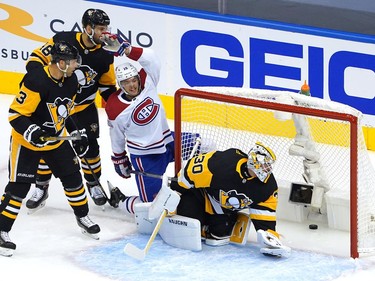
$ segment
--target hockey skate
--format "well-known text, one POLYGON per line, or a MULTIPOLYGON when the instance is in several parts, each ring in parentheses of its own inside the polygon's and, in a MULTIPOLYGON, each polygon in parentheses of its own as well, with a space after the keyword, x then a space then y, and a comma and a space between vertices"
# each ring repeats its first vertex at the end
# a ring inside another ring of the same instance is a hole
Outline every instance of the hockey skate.
POLYGON ((223 246, 229 244, 230 240, 230 237, 218 237, 210 233, 207 226, 203 226, 203 228, 201 232, 201 239, 206 245, 218 247, 216 246, 223 246))
POLYGON ((8 257, 10 257, 12 256, 14 251, 16 248, 16 244, 14 243, 10 240, 8 232, 2 231, 0 231, 0 255, 8 257))
POLYGON ((27 200, 26 205, 28 209, 28 214, 32 214, 41 209, 45 206, 48 195, 49 197, 48 190, 49 185, 47 184, 43 186, 38 184, 36 184, 34 192, 29 200, 27 200))
POLYGON ((98 234, 100 231, 100 227, 91 220, 88 215, 84 217, 76 217, 77 223, 80 228, 81 228, 81 232, 85 235, 96 240, 99 240, 99 236, 98 234))
POLYGON ((89 190, 89 193, 92 199, 96 205, 100 206, 104 205, 107 201, 108 199, 106 194, 102 187, 98 184, 94 183, 88 183, 87 181, 87 186, 89 190))
POLYGON ((114 208, 118 208, 119 206, 120 201, 123 202, 124 202, 127 197, 120 191, 118 187, 114 187, 109 181, 107 181, 109 189, 110 194, 110 198, 108 201, 109 204, 114 208))

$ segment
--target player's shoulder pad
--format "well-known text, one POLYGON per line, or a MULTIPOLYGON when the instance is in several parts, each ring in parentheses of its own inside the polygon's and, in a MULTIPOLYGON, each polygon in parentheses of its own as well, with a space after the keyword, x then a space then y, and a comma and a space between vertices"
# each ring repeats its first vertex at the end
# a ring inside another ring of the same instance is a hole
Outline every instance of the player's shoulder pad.
POLYGON ((118 90, 111 94, 108 99, 106 103, 105 108, 106 113, 109 120, 115 120, 116 118, 128 105, 123 103, 119 100, 119 96, 122 92, 121 89, 118 89, 118 90))

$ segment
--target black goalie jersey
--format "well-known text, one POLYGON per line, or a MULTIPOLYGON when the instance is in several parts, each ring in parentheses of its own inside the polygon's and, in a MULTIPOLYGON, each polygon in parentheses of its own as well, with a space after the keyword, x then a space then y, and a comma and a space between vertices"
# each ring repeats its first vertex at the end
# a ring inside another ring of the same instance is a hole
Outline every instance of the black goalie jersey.
MULTIPOLYGON (((178 185, 186 189, 201 189, 204 197, 206 212, 210 214, 221 214, 233 211, 236 212, 246 208, 250 208, 250 217, 252 221, 256 220, 262 224, 269 225, 265 229, 269 228, 273 230, 276 222, 277 195, 278 189, 277 183, 272 173, 266 182, 262 182, 256 177, 251 177, 248 172, 247 165, 248 155, 237 149, 232 148, 224 151, 216 151, 199 155, 188 161, 185 167, 179 174, 179 180, 178 185)), ((182 190, 179 187, 178 191, 182 190)))
POLYGON ((62 141, 58 141, 41 148, 37 148, 24 139, 24 135, 31 124, 35 124, 47 132, 52 136, 56 136, 65 134, 65 124, 66 120, 72 113, 78 85, 77 79, 74 75, 68 78, 63 78, 58 81, 51 77, 48 70, 48 65, 47 67, 35 69, 25 75, 21 83, 20 90, 10 106, 9 113, 9 121, 12 127, 12 137, 15 142, 32 150, 51 150, 61 145, 62 141))
POLYGON ((116 81, 114 71, 114 60, 113 56, 104 50, 100 44, 90 49, 86 48, 82 41, 82 33, 76 32, 59 32, 40 48, 33 51, 30 57, 26 67, 28 71, 35 67, 40 67, 40 65, 48 65, 51 59, 50 54, 51 47, 55 42, 63 40, 69 43, 77 48, 82 59, 82 64, 80 68, 75 71, 80 86, 77 92, 76 105, 75 111, 78 112, 83 110, 88 106, 95 101, 96 94, 98 90, 106 101, 110 94, 116 91, 116 81))

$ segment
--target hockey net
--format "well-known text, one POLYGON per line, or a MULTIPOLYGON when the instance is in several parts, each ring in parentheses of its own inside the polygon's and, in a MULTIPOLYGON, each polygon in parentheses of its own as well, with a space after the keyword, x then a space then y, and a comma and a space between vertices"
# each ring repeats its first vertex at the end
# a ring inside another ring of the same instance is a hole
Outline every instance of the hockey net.
POLYGON ((327 211, 327 202, 330 196, 339 197, 348 201, 350 218, 347 218, 350 235, 350 255, 355 258, 361 253, 375 252, 375 177, 375 173, 370 161, 363 135, 360 112, 346 105, 286 91, 215 87, 203 87, 205 88, 180 89, 175 93, 175 98, 176 172, 181 168, 182 155, 189 154, 185 137, 180 138, 182 132, 191 132, 199 134, 202 139, 201 148, 223 150, 234 147, 247 152, 255 142, 260 141, 272 148, 278 160, 274 166, 274 174, 279 184, 289 187, 291 182, 307 182, 313 184, 317 195, 311 208, 323 213, 327 211))

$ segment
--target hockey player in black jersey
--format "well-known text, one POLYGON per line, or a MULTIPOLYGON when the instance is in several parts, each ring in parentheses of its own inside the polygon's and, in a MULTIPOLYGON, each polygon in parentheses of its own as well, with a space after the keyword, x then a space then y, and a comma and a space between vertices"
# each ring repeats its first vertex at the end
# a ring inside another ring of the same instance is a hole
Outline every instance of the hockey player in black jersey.
POLYGON ((9 181, 1 198, 0 211, 0 255, 11 256, 16 247, 9 237, 9 233, 20 211, 22 203, 35 179, 39 161, 42 157, 55 175, 60 179, 67 197, 76 217, 77 223, 84 233, 96 238, 100 230, 99 226, 91 221, 88 215, 89 209, 87 199, 80 172, 80 166, 76 154, 82 156, 87 150, 87 136, 84 129, 69 132, 73 136, 80 136, 79 140, 73 140, 74 151, 69 141, 58 140, 59 137, 66 135, 66 124, 71 121, 78 84, 77 77, 72 73, 79 67, 81 59, 77 49, 67 42, 59 41, 50 47, 51 57, 51 64, 42 68, 34 68, 28 71, 20 84, 20 90, 10 106, 9 113, 9 121, 12 127, 10 144, 9 169, 9 181))
POLYGON ((247 154, 238 149, 233 148, 223 151, 215 151, 198 155, 189 160, 178 176, 178 182, 172 180, 171 189, 178 191, 181 195, 181 199, 177 209, 177 214, 199 220, 202 228, 202 236, 206 243, 215 246, 228 244, 235 235, 241 236, 248 235, 240 232, 245 231, 246 223, 251 221, 257 231, 258 241, 262 246, 261 251, 264 254, 279 256, 289 256, 290 248, 282 245, 276 230, 276 211, 278 200, 278 185, 272 173, 272 165, 276 159, 274 152, 268 147, 258 142, 247 154), (249 209, 245 216, 242 211, 249 209))
MULTIPOLYGON (((110 21, 108 15, 103 11, 99 9, 87 9, 83 15, 82 20, 82 24, 83 32, 64 32, 58 33, 40 48, 34 50, 29 59, 26 67, 28 71, 46 65, 50 62, 50 50, 53 43, 59 40, 65 40, 77 48, 82 59, 82 65, 76 72, 80 86, 77 92, 77 97, 75 101, 75 114, 80 123, 86 130, 89 142, 89 149, 84 159, 81 163, 84 175, 90 195, 96 205, 104 205, 107 201, 106 196, 100 184, 97 180, 101 175, 101 161, 98 141, 99 135, 99 122, 98 114, 95 102, 96 94, 98 90, 102 98, 106 101, 110 94, 116 91, 116 83, 113 63, 114 61, 114 56, 103 49, 103 36, 107 31, 110 21), (87 159, 88 164, 84 163, 87 159), (95 176, 91 174, 94 172, 95 176)), ((38 174, 35 191, 25 205, 31 210, 36 210, 44 205, 48 195, 48 188, 51 177, 51 172, 48 165, 44 164, 44 158, 39 165, 38 174)))

